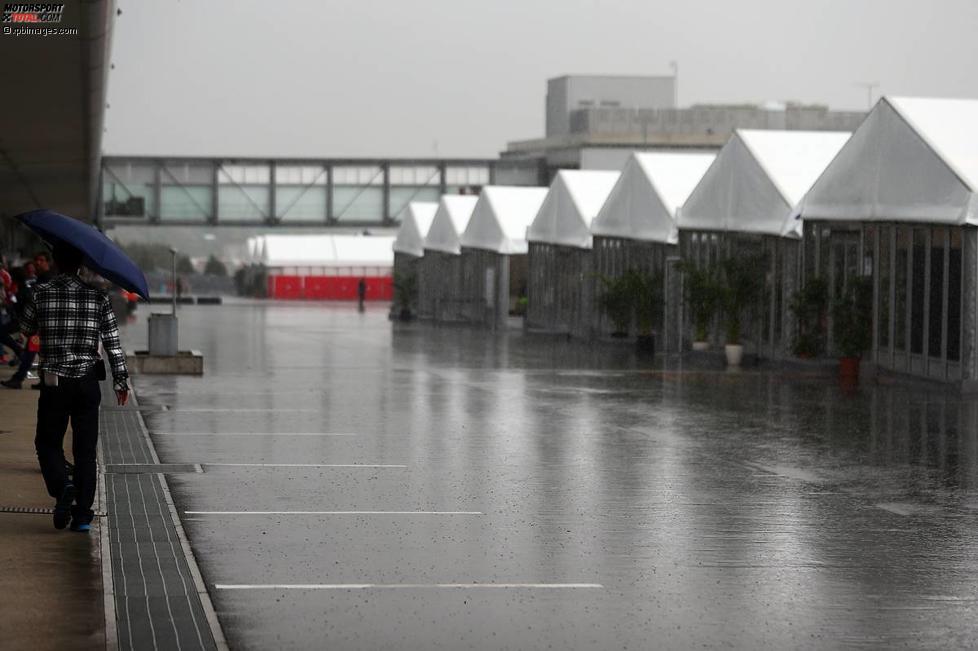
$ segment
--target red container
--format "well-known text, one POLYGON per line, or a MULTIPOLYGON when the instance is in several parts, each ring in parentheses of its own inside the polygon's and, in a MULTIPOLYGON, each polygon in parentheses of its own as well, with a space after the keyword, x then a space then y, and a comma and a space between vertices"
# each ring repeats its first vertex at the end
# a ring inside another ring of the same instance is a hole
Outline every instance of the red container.
POLYGON ((849 381, 854 381, 858 380, 860 371, 860 363, 861 359, 858 357, 841 357, 839 363, 839 374, 841 379, 849 381))

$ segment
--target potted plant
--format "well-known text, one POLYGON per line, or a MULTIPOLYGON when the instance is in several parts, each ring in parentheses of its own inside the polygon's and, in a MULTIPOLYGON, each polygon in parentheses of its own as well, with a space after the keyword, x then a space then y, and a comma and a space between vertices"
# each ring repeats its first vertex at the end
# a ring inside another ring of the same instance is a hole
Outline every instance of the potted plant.
POLYGON ((825 343, 826 319, 828 311, 828 283, 823 277, 817 277, 811 279, 801 288, 792 295, 788 305, 789 309, 796 319, 797 331, 792 343, 792 352, 800 358, 812 358, 824 353, 825 343))
POLYGON ((604 291, 598 299, 600 305, 611 321, 613 329, 612 337, 623 338, 628 336, 632 313, 632 307, 630 293, 627 280, 624 276, 611 278, 604 276, 599 276, 600 281, 604 287, 604 291))
POLYGON ((858 277, 850 280, 840 295, 832 303, 832 331, 834 347, 840 356, 840 379, 852 381, 858 380, 862 354, 872 345, 872 280, 868 277, 858 277))
POLYGON ((407 321, 414 317, 412 310, 414 299, 417 293, 417 277, 415 273, 405 272, 400 273, 394 273, 393 277, 394 295, 394 310, 391 311, 402 321, 407 321))
POLYGON ((726 338, 725 352, 728 365, 734 367, 739 366, 743 356, 743 345, 741 344, 742 320, 754 308, 764 289, 764 278, 763 271, 766 267, 763 254, 762 255, 737 256, 726 259, 722 262, 723 275, 720 287, 720 302, 724 319, 726 338))
POLYGON ((638 331, 636 343, 639 353, 654 354, 655 346, 654 326, 661 319, 662 297, 662 278, 660 274, 643 273, 636 271, 629 271, 625 276, 625 282, 628 286, 638 331))
POLYGON ((684 275, 684 297, 685 303, 690 312, 694 332, 692 347, 694 351, 704 351, 709 349, 709 331, 710 325, 716 313, 720 295, 717 281, 711 269, 705 268, 699 268, 693 263, 687 261, 680 264, 680 270, 684 275))
POLYGON ((528 306, 528 298, 525 296, 521 296, 516 299, 514 310, 514 316, 525 316, 527 312, 528 306))

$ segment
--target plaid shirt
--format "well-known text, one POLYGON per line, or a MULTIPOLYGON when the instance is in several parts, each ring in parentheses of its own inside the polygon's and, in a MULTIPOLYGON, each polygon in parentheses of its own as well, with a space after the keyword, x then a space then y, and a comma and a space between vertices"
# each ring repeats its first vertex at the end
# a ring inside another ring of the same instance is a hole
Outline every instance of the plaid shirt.
POLYGON ((107 294, 84 283, 75 275, 60 275, 53 280, 35 287, 32 300, 26 304, 20 324, 21 332, 28 336, 38 331, 41 338, 41 370, 61 377, 78 378, 90 373, 99 358, 98 346, 100 338, 110 360, 115 390, 126 390, 128 375, 125 356, 121 348, 117 322, 107 294))

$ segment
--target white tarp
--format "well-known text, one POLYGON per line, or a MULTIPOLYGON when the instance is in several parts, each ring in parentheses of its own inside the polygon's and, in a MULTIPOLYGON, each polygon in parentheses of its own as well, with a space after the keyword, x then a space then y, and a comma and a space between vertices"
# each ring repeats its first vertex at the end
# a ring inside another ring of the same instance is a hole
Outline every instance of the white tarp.
POLYGON ((680 210, 677 222, 679 229, 736 232, 781 235, 785 221, 808 190, 850 137, 850 133, 818 131, 785 131, 737 130, 724 146, 680 210))
POLYGON ((978 100, 886 97, 880 100, 833 162, 824 172, 804 199, 798 211, 805 218, 825 220, 866 221, 878 220, 961 225, 978 225, 978 100))
POLYGON ((457 255, 461 253, 460 237, 468 225, 479 197, 471 195, 443 195, 440 200, 435 215, 424 242, 424 248, 457 255))
POLYGON ((506 255, 517 255, 526 254, 528 250, 526 232, 536 215, 549 189, 540 187, 486 186, 482 190, 471 219, 461 238, 461 247, 482 249, 506 255))
POLYGON ((393 263, 393 254, 392 245, 395 237, 387 236, 334 235, 286 235, 270 234, 261 237, 261 263, 270 268, 291 267, 391 267, 393 263))
POLYGON ((438 208, 438 202, 410 202, 403 212, 402 222, 393 245, 394 253, 403 253, 417 257, 423 257, 425 240, 438 208))
POLYGON ((633 154, 626 163, 621 176, 592 225, 592 234, 603 236, 675 244, 679 242, 675 215, 716 157, 714 154, 659 152, 633 154))
POLYGON ((527 241, 591 249, 592 241, 590 227, 593 220, 603 205, 620 174, 612 171, 591 171, 563 170, 557 174, 536 216, 527 231, 527 241))

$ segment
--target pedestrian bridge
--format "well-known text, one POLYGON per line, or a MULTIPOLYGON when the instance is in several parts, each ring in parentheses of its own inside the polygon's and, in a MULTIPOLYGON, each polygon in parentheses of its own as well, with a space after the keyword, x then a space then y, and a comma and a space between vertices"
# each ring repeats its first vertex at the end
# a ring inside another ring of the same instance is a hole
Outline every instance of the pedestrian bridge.
POLYGON ((389 226, 411 201, 436 201, 444 193, 476 193, 485 185, 546 185, 545 171, 537 161, 506 161, 491 159, 244 159, 125 157, 102 157, 99 218, 103 226, 125 225, 298 226, 389 226))

